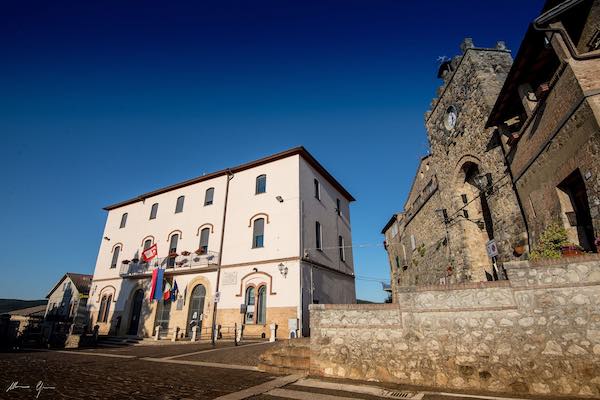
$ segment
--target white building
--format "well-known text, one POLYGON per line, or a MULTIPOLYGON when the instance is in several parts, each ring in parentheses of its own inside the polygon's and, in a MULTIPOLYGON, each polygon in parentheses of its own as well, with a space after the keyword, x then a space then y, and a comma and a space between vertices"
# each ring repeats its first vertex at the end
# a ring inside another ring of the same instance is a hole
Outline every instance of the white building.
POLYGON ((355 303, 355 292, 349 205, 353 198, 302 146, 242 165, 206 175, 151 192, 105 208, 109 212, 98 255, 89 302, 92 324, 98 324, 102 333, 151 336, 159 325, 162 333, 170 335, 177 328, 182 335, 191 336, 191 326, 198 325, 203 338, 210 337, 215 296, 218 291, 216 323, 229 330, 236 324, 245 323, 245 334, 269 336, 269 324, 275 322, 279 326, 278 336, 287 337, 296 324, 303 335, 308 335, 308 304, 313 303, 355 303), (150 301, 151 271, 158 266, 165 269, 165 278, 172 286, 176 283, 179 290, 174 301, 150 301), (142 250, 154 244, 158 246, 158 258, 146 264, 139 260, 142 250))

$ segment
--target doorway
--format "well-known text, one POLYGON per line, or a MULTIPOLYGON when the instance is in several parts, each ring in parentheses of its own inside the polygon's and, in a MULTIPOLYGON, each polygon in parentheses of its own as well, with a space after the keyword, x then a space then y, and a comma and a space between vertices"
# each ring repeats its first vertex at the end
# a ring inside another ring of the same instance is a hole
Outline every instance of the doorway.
POLYGON ((168 330, 170 317, 171 301, 162 299, 158 303, 156 317, 155 326, 160 326, 161 336, 168 336, 168 330))
POLYGON ((577 169, 557 186, 557 192, 561 208, 561 218, 567 232, 568 240, 579 245, 586 251, 597 251, 594 242, 594 232, 585 183, 580 171, 577 169))
POLYGON ((188 336, 191 336, 193 326, 198 326, 198 335, 202 334, 201 333, 204 306, 205 302, 206 290, 202 284, 198 284, 193 288, 190 298, 190 302, 188 314, 187 328, 187 332, 188 336))
POLYGON ((139 324, 144 295, 142 289, 138 289, 135 293, 133 297, 133 301, 131 314, 128 331, 128 335, 138 335, 139 324))

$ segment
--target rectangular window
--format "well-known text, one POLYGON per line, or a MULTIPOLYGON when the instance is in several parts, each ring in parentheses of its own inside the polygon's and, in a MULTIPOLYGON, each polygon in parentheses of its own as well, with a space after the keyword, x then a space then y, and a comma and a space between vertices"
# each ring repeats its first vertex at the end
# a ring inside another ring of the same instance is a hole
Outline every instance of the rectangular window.
POLYGON ((205 193, 205 197, 204 206, 212 205, 213 204, 214 192, 214 188, 208 188, 205 193))
POLYGON ((395 261, 397 269, 400 269, 400 264, 399 257, 397 256, 395 256, 395 261))
POLYGON ((463 204, 467 204, 468 202, 467 196, 466 194, 462 194, 461 196, 463 204))
POLYGON ((157 215, 158 207, 158 203, 154 203, 151 208, 150 216, 149 218, 150 220, 155 219, 156 219, 157 215))
POLYGON ((181 196, 177 198, 175 213, 181 213, 183 210, 184 205, 184 201, 185 197, 183 196, 181 196))
POLYGON ((316 245, 316 249, 321 250, 322 250, 322 231, 321 224, 317 221, 315 224, 315 233, 316 245))
POLYGON ((120 228, 124 228, 126 225, 128 213, 124 213, 122 216, 120 224, 120 228))
POLYGON ((252 247, 255 248, 260 248, 264 247, 264 220, 263 218, 259 218, 254 221, 253 232, 253 242, 252 247))
POLYGON ((256 178, 256 181, 255 194, 259 194, 267 192, 266 191, 266 175, 261 175, 256 178))
POLYGON ((341 208, 341 202, 339 198, 337 199, 336 200, 336 212, 338 216, 340 216, 342 215, 341 208))
POLYGON ((167 264, 168 267, 173 267, 175 264, 175 257, 170 256, 176 254, 179 236, 179 234, 175 234, 171 236, 169 248, 169 258, 167 264))
POLYGON ((338 240, 339 252, 339 256, 341 261, 345 261, 345 247, 344 238, 341 236, 339 236, 338 240))
POLYGON ((113 253, 111 264, 110 268, 116 268, 120 252, 121 248, 122 247, 118 246, 114 248, 113 253))
POLYGON ((467 209, 463 209, 463 214, 464 218, 469 219, 469 214, 467 209))
POLYGON ((320 185, 318 180, 316 179, 314 179, 314 194, 315 198, 320 200, 320 185))
POLYGON ((398 222, 394 222, 391 228, 392 239, 393 238, 394 238, 398 235, 399 231, 399 229, 397 223, 398 222))

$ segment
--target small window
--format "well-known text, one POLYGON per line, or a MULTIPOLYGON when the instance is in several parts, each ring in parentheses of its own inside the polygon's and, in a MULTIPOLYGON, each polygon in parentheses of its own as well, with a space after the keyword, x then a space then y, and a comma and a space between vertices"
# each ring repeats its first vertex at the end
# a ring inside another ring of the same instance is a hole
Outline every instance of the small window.
POLYGON ((126 225, 128 213, 124 213, 121 218, 120 227, 120 228, 124 228, 126 225))
POLYGON ((155 219, 156 219, 157 215, 158 207, 158 203, 154 203, 151 208, 150 216, 149 218, 150 220, 155 219))
POLYGON ((113 254, 111 263, 110 268, 116 268, 119 256, 121 250, 121 246, 116 246, 113 251, 113 254))
POLYGON ((212 205, 213 204, 214 192, 214 188, 208 188, 205 193, 205 197, 204 206, 212 205))
POLYGON ((345 261, 345 246, 344 239, 341 235, 338 237, 339 255, 341 261, 345 261))
POLYGON ((416 249, 416 240, 414 235, 411 235, 411 249, 414 250, 416 249))
POLYGON ((462 194, 461 196, 463 204, 467 204, 468 202, 467 196, 466 194, 462 194))
POLYGON ((316 179, 314 179, 314 195, 316 199, 320 199, 320 185, 318 180, 316 179))
POLYGON ((266 191, 266 175, 261 175, 256 178, 256 187, 255 194, 259 194, 267 192, 266 191))
POLYGON ((263 218, 259 218, 254 221, 253 230, 253 239, 252 248, 260 248, 264 247, 264 220, 263 218))
POLYGON ((315 231, 316 247, 318 250, 322 250, 322 230, 320 222, 316 221, 315 226, 315 231))
POLYGON ((246 306, 245 323, 248 324, 254 324, 255 308, 255 288, 251 286, 246 289, 246 294, 245 298, 246 302, 246 306))
POLYGON ((342 215, 341 208, 341 202, 339 198, 337 199, 336 200, 336 213, 339 217, 340 216, 342 215))
POLYGON ((183 211, 185 196, 181 196, 177 198, 175 213, 180 213, 183 211))
POLYGON ((199 246, 200 254, 207 254, 208 252, 208 248, 210 229, 208 228, 203 228, 200 234, 200 242, 199 246))
POLYGON ((143 247, 143 251, 147 250, 148 249, 152 246, 152 239, 148 239, 144 241, 143 247))
POLYGON ((395 256, 395 261, 397 269, 401 268, 400 267, 400 263, 399 258, 398 256, 395 256))
POLYGON ((167 267, 173 267, 175 264, 175 257, 170 255, 172 255, 176 254, 179 237, 179 234, 173 234, 171 237, 170 241, 169 250, 169 258, 167 263, 167 267))
POLYGON ((258 290, 257 309, 257 324, 266 324, 266 286, 262 285, 258 290))
POLYGON ((462 212, 463 210, 463 214, 464 218, 469 219, 469 214, 467 209, 463 209, 462 212))

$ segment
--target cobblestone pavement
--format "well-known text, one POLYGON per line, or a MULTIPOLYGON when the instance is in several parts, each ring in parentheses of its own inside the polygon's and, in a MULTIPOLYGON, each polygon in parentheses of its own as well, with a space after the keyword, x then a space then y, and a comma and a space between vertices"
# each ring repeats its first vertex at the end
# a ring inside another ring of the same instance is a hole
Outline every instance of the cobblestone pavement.
MULTIPOLYGON (((139 357, 164 357, 184 354, 213 349, 213 347, 210 341, 203 342, 184 344, 172 344, 150 345, 143 345, 129 346, 114 348, 75 349, 70 351, 78 351, 125 355, 131 355, 139 357)), ((216 348, 230 348, 236 347, 232 341, 221 341, 217 343, 216 348)), ((250 342, 245 342, 240 345, 253 344, 250 342)))
POLYGON ((262 344, 246 345, 238 347, 229 348, 224 350, 213 352, 209 352, 177 358, 178 360, 195 361, 230 364, 253 366, 258 365, 259 357, 261 353, 265 351, 275 343, 260 343, 262 344))
POLYGON ((273 376, 260 372, 163 363, 154 363, 135 358, 118 358, 56 352, 22 352, 18 353, 0 353, 0 399, 34 399, 36 395, 35 389, 24 389, 19 388, 6 392, 12 382, 18 381, 18 385, 29 385, 34 388, 39 380, 46 386, 52 386, 56 389, 46 389, 41 392, 39 399, 159 399, 211 399, 272 380, 273 376))

